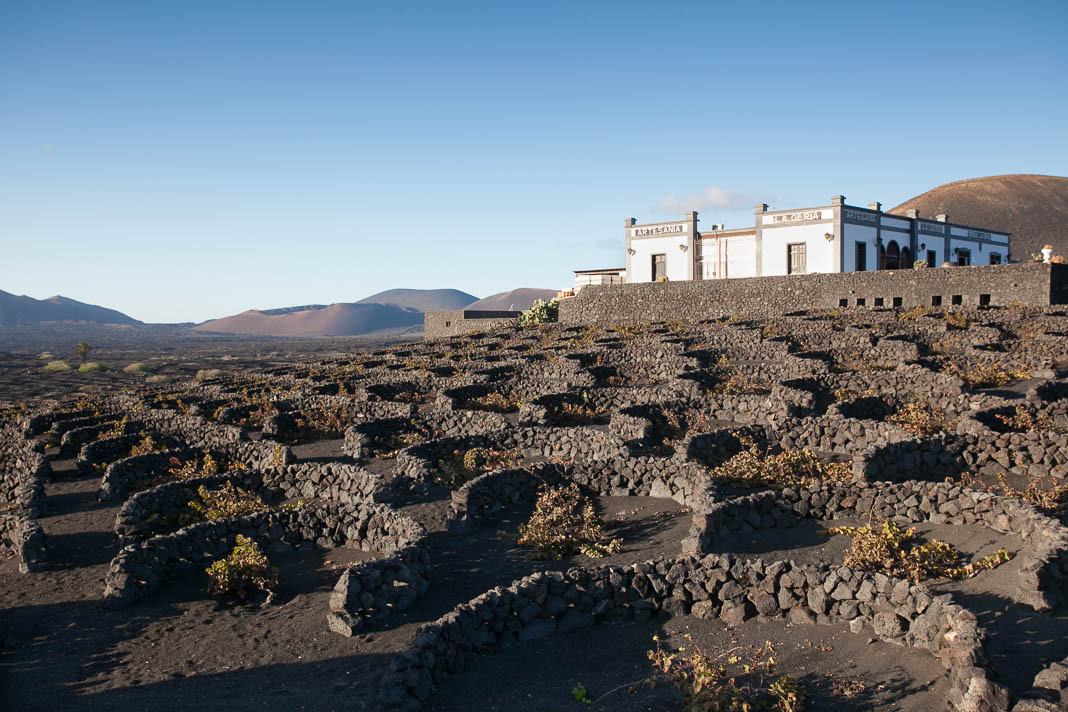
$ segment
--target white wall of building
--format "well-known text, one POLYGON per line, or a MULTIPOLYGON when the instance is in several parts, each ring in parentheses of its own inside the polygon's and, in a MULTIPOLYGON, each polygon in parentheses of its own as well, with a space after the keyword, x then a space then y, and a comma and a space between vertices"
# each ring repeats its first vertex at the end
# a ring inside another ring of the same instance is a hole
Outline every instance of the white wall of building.
POLYGON ((687 280, 692 256, 690 252, 680 250, 679 245, 687 245, 689 237, 687 233, 675 236, 644 238, 631 240, 631 248, 636 252, 630 256, 631 271, 628 277, 628 282, 652 282, 652 255, 663 253, 666 257, 666 271, 669 281, 678 281, 687 280))
POLYGON ((842 258, 842 272, 853 272, 857 270, 856 257, 856 243, 861 242, 865 244, 866 264, 866 271, 873 271, 878 269, 878 256, 876 242, 877 234, 876 227, 846 223, 843 226, 844 235, 843 239, 844 247, 842 258))
POLYGON ((767 227, 768 217, 765 215, 765 224, 762 234, 763 249, 762 259, 764 276, 788 275, 787 265, 788 255, 787 245, 803 242, 806 246, 806 274, 834 272, 835 251, 839 248, 834 240, 828 241, 823 235, 834 232, 833 222, 772 228, 767 227))
POLYGON ((728 236, 718 237, 702 237, 703 249, 702 279, 740 278, 756 276, 755 247, 755 235, 741 236, 728 236))

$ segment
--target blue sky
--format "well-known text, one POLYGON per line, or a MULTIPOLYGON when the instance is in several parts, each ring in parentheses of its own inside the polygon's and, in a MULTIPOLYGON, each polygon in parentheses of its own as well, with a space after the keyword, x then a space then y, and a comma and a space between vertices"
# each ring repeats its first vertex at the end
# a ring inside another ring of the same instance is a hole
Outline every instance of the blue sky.
POLYGON ((691 206, 700 209, 703 224, 751 225, 753 204, 762 200, 780 208, 822 204, 839 192, 857 205, 880 199, 887 207, 949 180, 1006 173, 1068 174, 1068 2, 869 3, 600 3, 120 2, 0 1, 0 290, 43 298, 57 293, 121 310, 145 321, 197 321, 252 309, 353 300, 393 287, 462 289, 480 297, 520 286, 569 287, 572 270, 622 266, 622 220, 667 220, 691 206))

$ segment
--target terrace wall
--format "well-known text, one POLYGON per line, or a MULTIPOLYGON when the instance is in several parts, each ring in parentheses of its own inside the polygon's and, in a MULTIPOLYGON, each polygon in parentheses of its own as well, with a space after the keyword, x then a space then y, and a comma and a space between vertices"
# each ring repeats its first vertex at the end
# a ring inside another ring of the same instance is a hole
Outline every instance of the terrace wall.
POLYGON ((827 309, 861 306, 880 306, 909 308, 921 305, 932 306, 932 297, 941 297, 941 307, 975 308, 985 302, 992 306, 1005 306, 1015 302, 1039 306, 1068 303, 1068 265, 1029 262, 1009 265, 935 268, 910 270, 815 274, 706 281, 690 281, 612 285, 592 285, 583 289, 578 295, 561 301, 559 319, 562 324, 611 323, 633 321, 697 320, 725 316, 781 316, 784 310, 827 309))

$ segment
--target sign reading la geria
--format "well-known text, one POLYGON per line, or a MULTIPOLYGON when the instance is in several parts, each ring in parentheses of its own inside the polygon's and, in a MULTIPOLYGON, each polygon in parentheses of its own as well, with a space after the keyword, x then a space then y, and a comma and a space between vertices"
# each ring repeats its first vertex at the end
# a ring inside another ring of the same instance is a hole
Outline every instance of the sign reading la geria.
POLYGON ((678 234, 687 232, 687 226, 684 222, 680 224, 662 225, 639 227, 632 228, 632 237, 642 237, 678 234))

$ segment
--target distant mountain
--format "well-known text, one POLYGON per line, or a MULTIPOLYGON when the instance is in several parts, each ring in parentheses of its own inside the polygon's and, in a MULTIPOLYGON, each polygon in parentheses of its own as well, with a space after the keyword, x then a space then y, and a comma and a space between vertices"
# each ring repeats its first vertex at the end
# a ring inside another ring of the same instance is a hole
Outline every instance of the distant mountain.
POLYGON ((1010 250, 1013 260, 1026 261, 1046 243, 1053 245, 1055 254, 1068 256, 1068 177, 1025 174, 1015 174, 968 179, 944 184, 905 202, 889 211, 903 215, 907 209, 919 209, 921 217, 932 218, 938 214, 947 214, 949 221, 971 226, 1012 232, 1010 250))
POLYGON ((415 309, 421 312, 436 311, 444 311, 462 309, 479 299, 475 296, 455 289, 440 289, 432 290, 410 289, 390 289, 360 300, 355 304, 379 304, 390 305, 415 309))
POLYGON ((196 331, 263 336, 347 336, 364 335, 386 330, 396 330, 423 326, 423 313, 416 309, 381 304, 337 303, 326 307, 301 308, 297 311, 284 309, 265 311, 251 310, 235 315, 209 321, 192 328, 196 331))
POLYGON ((118 311, 82 302, 58 295, 44 300, 38 300, 24 295, 18 296, 0 290, 0 325, 30 324, 48 322, 80 321, 128 325, 137 325, 143 323, 118 311))
POLYGON ((486 310, 490 311, 513 310, 524 311, 530 309, 534 301, 538 299, 549 301, 557 295, 557 290, 530 288, 520 288, 487 297, 470 304, 463 308, 474 310, 486 310))

